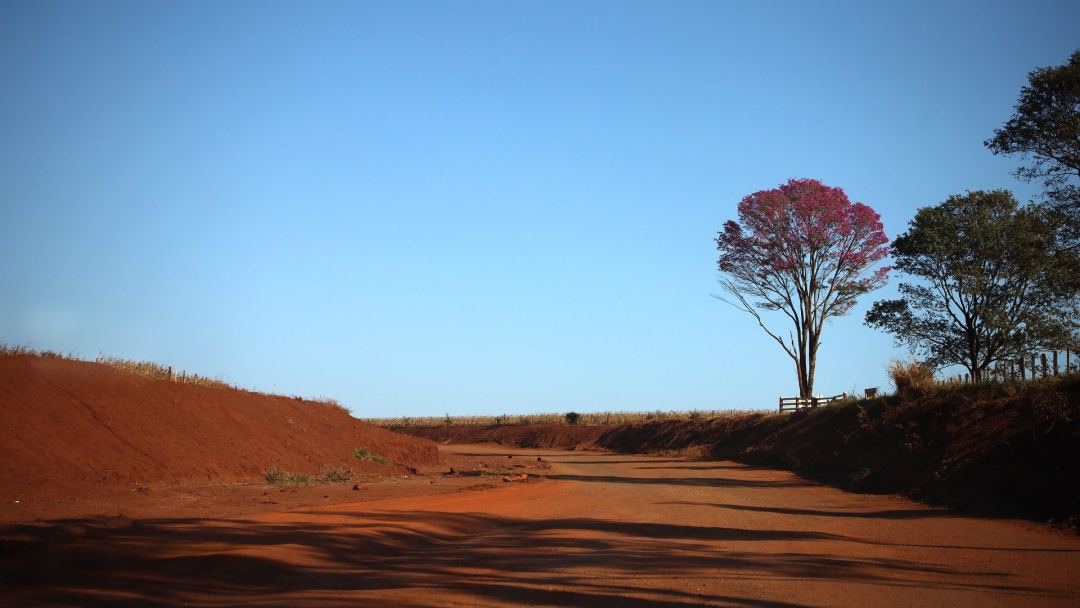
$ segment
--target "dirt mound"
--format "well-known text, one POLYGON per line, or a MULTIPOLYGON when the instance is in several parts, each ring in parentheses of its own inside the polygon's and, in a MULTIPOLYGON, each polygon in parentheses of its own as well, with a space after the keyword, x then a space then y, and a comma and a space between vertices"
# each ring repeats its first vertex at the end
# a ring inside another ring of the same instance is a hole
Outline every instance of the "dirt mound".
POLYGON ((385 474, 439 461, 436 445, 427 440, 401 436, 354 419, 342 409, 318 402, 231 389, 212 388, 146 378, 97 363, 25 355, 0 357, 0 499, 8 500, 22 494, 47 491, 53 494, 72 484, 114 484, 197 483, 261 479, 269 467, 312 474, 324 465, 348 467, 360 473, 385 474), (353 458, 351 451, 361 447, 392 462, 391 466, 353 458))
POLYGON ((598 448, 627 453, 666 453, 692 455, 783 468, 849 490, 904 495, 933 504, 998 515, 1077 522, 1080 517, 1080 411, 1080 378, 1074 375, 1061 380, 1031 384, 962 386, 909 393, 905 396, 847 402, 789 414, 748 414, 696 420, 666 420, 616 426, 498 427, 472 427, 400 428, 398 432, 456 443, 492 441, 522 447, 598 448))

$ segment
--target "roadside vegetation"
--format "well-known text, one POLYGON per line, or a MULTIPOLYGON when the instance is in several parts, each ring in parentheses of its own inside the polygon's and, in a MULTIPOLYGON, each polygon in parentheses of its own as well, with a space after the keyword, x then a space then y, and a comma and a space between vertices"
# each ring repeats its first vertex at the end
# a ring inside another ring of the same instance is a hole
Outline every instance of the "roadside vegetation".
POLYGON ((292 473, 274 468, 269 469, 264 472, 264 477, 269 484, 281 487, 289 487, 332 484, 333 483, 346 483, 352 480, 353 471, 342 467, 332 467, 328 465, 323 465, 317 474, 311 475, 303 473, 292 473))
POLYGON ((370 452, 365 448, 361 447, 353 450, 350 454, 354 457, 361 460, 370 461, 385 465, 391 464, 386 458, 370 452))

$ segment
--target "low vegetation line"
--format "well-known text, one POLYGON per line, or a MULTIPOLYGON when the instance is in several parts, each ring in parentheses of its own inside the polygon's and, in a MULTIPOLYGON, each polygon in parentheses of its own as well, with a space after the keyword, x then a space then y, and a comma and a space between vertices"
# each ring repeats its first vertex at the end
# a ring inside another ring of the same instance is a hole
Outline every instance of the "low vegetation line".
POLYGON ((736 415, 743 415, 757 411, 728 409, 730 410, 704 410, 636 412, 558 413, 545 413, 522 415, 468 416, 420 417, 368 418, 361 419, 370 424, 386 428, 406 428, 411 427, 426 428, 456 426, 529 426, 538 425, 542 426, 563 425, 602 426, 671 419, 687 419, 691 420, 721 418, 736 415))
POLYGON ((322 485, 334 483, 346 483, 352 480, 353 471, 342 467, 332 467, 328 465, 323 465, 317 474, 313 475, 302 473, 293 473, 275 468, 268 469, 264 473, 264 477, 269 484, 277 486, 299 486, 322 485))

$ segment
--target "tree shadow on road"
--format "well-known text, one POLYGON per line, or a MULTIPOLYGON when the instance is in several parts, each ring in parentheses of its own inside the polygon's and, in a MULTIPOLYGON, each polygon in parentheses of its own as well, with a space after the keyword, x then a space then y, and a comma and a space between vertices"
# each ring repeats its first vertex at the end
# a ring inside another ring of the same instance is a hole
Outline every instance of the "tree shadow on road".
POLYGON ((958 516, 947 509, 935 508, 921 508, 866 511, 844 511, 761 506, 679 501, 668 501, 660 504, 681 505, 752 512, 765 512, 786 515, 796 515, 850 518, 904 520, 953 517, 958 516))
POLYGON ((133 606, 179 606, 189 603, 223 605, 328 605, 386 604, 424 606, 450 601, 577 606, 663 607, 705 602, 751 607, 792 607, 800 604, 740 597, 730 591, 735 582, 758 581, 768 586, 783 582, 828 581, 986 593, 998 596, 1057 597, 1001 571, 973 569, 965 572, 935 564, 897 558, 856 556, 856 551, 826 552, 822 543, 860 543, 862 539, 798 530, 756 530, 587 519, 523 519, 471 513, 422 512, 367 512, 358 510, 316 514, 288 513, 288 521, 185 519, 132 522, 119 517, 0 526, 0 593, 15 603, 133 606), (697 588, 703 581, 716 583, 704 591, 697 588))
POLYGON ((664 477, 639 477, 592 475, 560 474, 549 474, 545 476, 551 480, 640 485, 667 485, 697 487, 713 487, 717 488, 728 487, 755 488, 791 488, 816 486, 821 485, 792 476, 789 480, 762 480, 740 479, 725 477, 686 477, 682 478, 664 477))

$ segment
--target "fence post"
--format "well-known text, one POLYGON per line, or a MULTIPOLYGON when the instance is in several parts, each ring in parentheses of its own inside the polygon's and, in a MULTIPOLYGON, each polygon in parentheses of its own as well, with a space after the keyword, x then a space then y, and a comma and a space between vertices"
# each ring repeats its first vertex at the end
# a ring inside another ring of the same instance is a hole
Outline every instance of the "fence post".
POLYGON ((1053 376, 1056 377, 1059 375, 1058 370, 1058 351, 1054 350, 1053 353, 1053 376))
POLYGON ((1019 360, 1019 368, 1020 378, 1022 381, 1026 380, 1025 359, 1022 355, 1019 360))
POLYGON ((1040 353, 1040 358, 1042 369, 1042 377, 1047 379, 1048 375, 1048 362, 1047 357, 1045 353, 1040 353))

